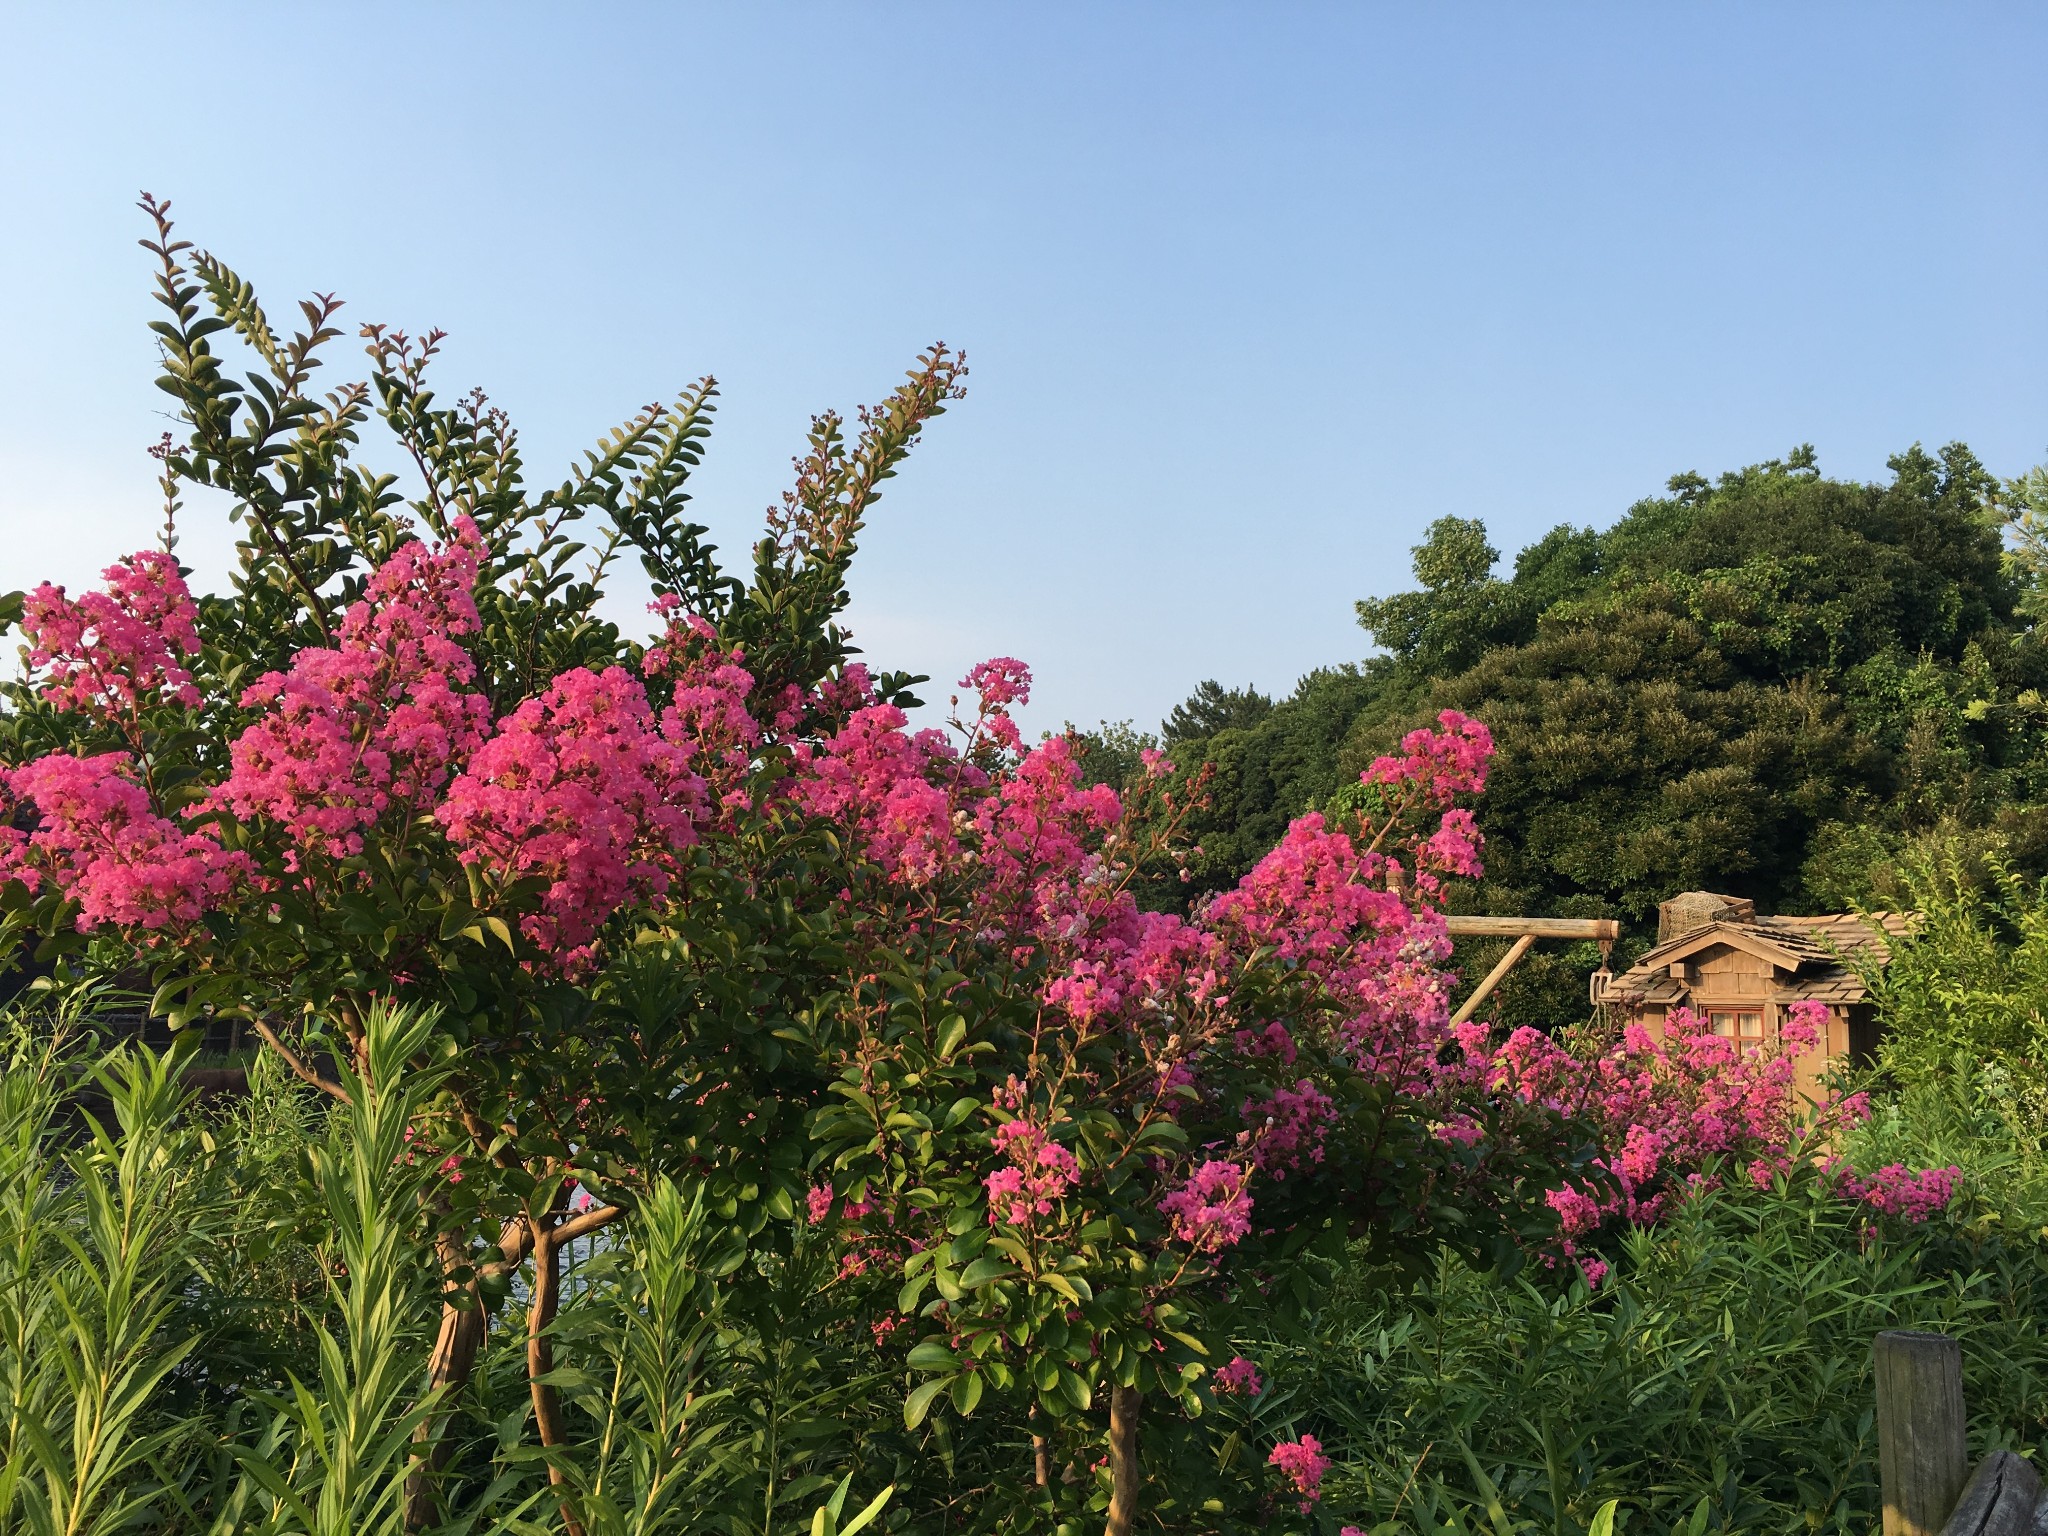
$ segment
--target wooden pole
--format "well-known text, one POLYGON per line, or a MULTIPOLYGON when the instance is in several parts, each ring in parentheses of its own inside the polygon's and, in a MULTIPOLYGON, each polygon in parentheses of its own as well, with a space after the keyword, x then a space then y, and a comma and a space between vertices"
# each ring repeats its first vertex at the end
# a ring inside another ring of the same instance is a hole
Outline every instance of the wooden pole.
POLYGON ((1621 925, 1616 919, 1574 919, 1451 915, 1445 918, 1447 931, 1454 937, 1486 936, 1503 937, 1529 935, 1539 938, 1565 940, 1595 940, 1609 946, 1620 937, 1621 925))
POLYGON ((1874 1352, 1884 1536, 1938 1536, 1956 1505, 1968 1476, 1966 1424, 1959 1347, 1955 1340, 1942 1334, 1897 1330, 1877 1334, 1874 1352))
POLYGON ((1484 1000, 1534 943, 1537 935, 1525 932, 1515 943, 1453 1015, 1451 1022, 1454 1026, 1469 1021, 1484 1000))

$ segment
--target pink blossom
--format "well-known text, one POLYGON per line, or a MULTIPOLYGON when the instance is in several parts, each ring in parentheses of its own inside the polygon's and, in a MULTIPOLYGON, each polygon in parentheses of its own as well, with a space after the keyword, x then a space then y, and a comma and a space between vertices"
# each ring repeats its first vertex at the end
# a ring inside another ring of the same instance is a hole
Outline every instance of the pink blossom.
POLYGON ((639 683, 621 667, 598 673, 579 667, 557 677, 541 697, 528 700, 510 715, 453 784, 437 813, 461 859, 498 882, 534 878, 546 882, 539 910, 520 919, 523 932, 561 964, 578 964, 592 936, 629 895, 660 896, 671 886, 677 855, 696 841, 698 824, 708 813, 704 781, 690 769, 691 750, 659 734, 639 683))
POLYGON ((1857 1200, 1884 1214, 1899 1216, 1918 1225, 1948 1208, 1955 1197, 1961 1177, 1961 1169, 1954 1165, 1914 1172, 1895 1162, 1864 1178, 1845 1168, 1835 1170, 1836 1190, 1843 1198, 1857 1200))
POLYGON ((1012 704, 1024 704, 1029 702, 1031 683, 1031 670, 1023 662, 1007 657, 997 657, 976 664, 960 682, 959 687, 979 693, 984 708, 994 710, 1003 709, 1012 704))
MULTIPOLYGON (((1615 1045, 1597 1057, 1582 1060, 1537 1031, 1517 1028, 1489 1058, 1494 1088, 1537 1104, 1587 1116, 1600 1131, 1606 1148, 1601 1161, 1614 1187, 1601 1201, 1571 1189, 1549 1194, 1567 1240, 1586 1234, 1611 1215, 1637 1224, 1656 1221, 1671 1202, 1700 1186, 1702 1166, 1714 1159, 1737 1164, 1752 1182, 1765 1185, 1813 1135, 1802 1127, 1793 1093, 1796 1051, 1811 1047, 1826 1010, 1816 1003, 1792 1004, 1776 1041, 1755 1052, 1713 1032, 1705 1018, 1685 1008, 1671 1011, 1660 1039, 1632 1022, 1615 1045)), ((1830 1106, 1823 1123, 1847 1124, 1864 1111, 1859 1100, 1830 1106)), ((1464 1043, 1477 1056, 1484 1048, 1475 1038, 1464 1043)))
POLYGON ((1323 1162, 1325 1137, 1338 1118, 1337 1104, 1309 1078, 1300 1078, 1292 1088, 1277 1088, 1263 1106, 1249 1100, 1241 1109, 1241 1117, 1249 1124, 1265 1123, 1254 1147, 1255 1167, 1278 1178, 1323 1162))
POLYGON ((1415 786, 1428 804, 1447 804, 1454 794, 1480 792, 1484 787, 1493 744, 1487 727, 1455 710, 1444 710, 1438 717, 1439 730, 1417 729, 1402 740, 1400 757, 1378 757, 1362 777, 1364 783, 1415 786))
POLYGON ((1278 1443, 1269 1456, 1268 1464, 1279 1468, 1290 1481, 1301 1498, 1301 1510, 1306 1514, 1320 1498, 1320 1482, 1332 1463, 1330 1458, 1323 1454, 1319 1441, 1313 1436, 1305 1434, 1295 1441, 1278 1443))
POLYGON ((1171 1218, 1171 1238, 1201 1252, 1216 1254, 1244 1239, 1250 1229, 1251 1197, 1247 1188, 1247 1172, 1241 1165, 1211 1158, 1200 1165, 1183 1185, 1158 1202, 1158 1209, 1171 1218))
POLYGON ((958 849, 948 793, 931 780, 952 759, 942 739, 930 733, 906 734, 904 712, 892 705, 873 705, 856 711, 838 733, 816 748, 802 743, 795 751, 795 798, 809 813, 846 826, 860 834, 868 855, 894 877, 914 886, 927 884, 948 866, 958 849))
POLYGON ((831 1212, 835 1194, 829 1184, 820 1183, 812 1186, 807 1195, 807 1206, 809 1222, 813 1225, 821 1224, 827 1220, 831 1212))
POLYGON ((264 817, 278 824, 299 850, 343 858, 361 851, 364 831, 388 816, 404 819, 423 811, 485 737, 489 719, 488 701, 468 688, 475 666, 458 641, 479 626, 472 591, 483 547, 473 522, 457 519, 457 540, 437 552, 409 541, 372 575, 363 596, 343 617, 334 646, 300 650, 287 673, 268 673, 244 692, 243 707, 264 711, 230 746, 231 773, 208 802, 245 819, 264 817))
POLYGON ((1212 1379, 1214 1391, 1221 1394, 1254 1397, 1261 1395, 1264 1388, 1262 1376, 1254 1364, 1243 1356, 1234 1356, 1230 1362, 1216 1371, 1212 1379))
POLYGON ((999 1125, 992 1142, 1009 1164, 989 1174, 983 1181, 989 1197, 989 1222, 1029 1228, 1037 1218, 1050 1215, 1054 1204, 1078 1182, 1079 1166, 1070 1150, 1051 1140, 1045 1129, 1020 1117, 999 1125))
POLYGON ((40 822, 26 837, 12 828, 0 844, 0 874, 21 879, 34 890, 45 877, 79 905, 75 924, 81 932, 107 926, 152 930, 192 923, 225 899, 251 872, 246 854, 226 850, 208 835, 185 831, 153 811, 127 754, 110 753, 84 758, 53 753, 0 776, 7 792, 33 804, 40 822))
POLYGON ((28 642, 27 659, 32 668, 50 668, 41 695, 60 709, 75 709, 106 717, 127 713, 162 698, 195 707, 201 698, 180 658, 198 654, 197 608, 172 555, 146 549, 105 568, 106 590, 70 600, 62 587, 45 583, 26 594, 21 625, 28 642))

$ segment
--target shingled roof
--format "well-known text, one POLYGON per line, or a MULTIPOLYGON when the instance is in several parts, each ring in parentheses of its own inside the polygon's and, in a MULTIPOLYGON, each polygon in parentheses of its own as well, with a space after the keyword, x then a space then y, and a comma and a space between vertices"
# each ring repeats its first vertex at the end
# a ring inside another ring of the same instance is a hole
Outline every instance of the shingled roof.
POLYGON ((1746 950, 1770 961, 1777 980, 1768 1000, 1781 1004, 1807 1000, 1842 1006, 1867 1001, 1868 992, 1857 967, 1874 961, 1880 967, 1890 959, 1890 941, 1909 931, 1912 920, 1900 914, 1793 916, 1754 916, 1752 904, 1706 893, 1689 893, 1664 905, 1665 931, 1670 934, 1674 917, 1686 926, 1648 951, 1608 986, 1605 1000, 1626 1007, 1683 1005, 1691 989, 1669 970, 1674 963, 1720 944, 1746 950))

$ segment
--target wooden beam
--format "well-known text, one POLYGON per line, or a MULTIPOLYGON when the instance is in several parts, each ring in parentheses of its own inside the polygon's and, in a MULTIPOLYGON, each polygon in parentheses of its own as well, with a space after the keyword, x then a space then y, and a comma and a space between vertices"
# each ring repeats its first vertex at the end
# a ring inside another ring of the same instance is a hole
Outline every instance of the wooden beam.
POLYGON ((1546 939, 1615 941, 1620 937, 1621 926, 1618 920, 1476 916, 1450 916, 1446 918, 1447 931, 1453 936, 1527 936, 1546 939))
POLYGON ((1535 942, 1537 935, 1524 932, 1450 1019, 1453 1025, 1468 1022, 1485 999, 1535 942))

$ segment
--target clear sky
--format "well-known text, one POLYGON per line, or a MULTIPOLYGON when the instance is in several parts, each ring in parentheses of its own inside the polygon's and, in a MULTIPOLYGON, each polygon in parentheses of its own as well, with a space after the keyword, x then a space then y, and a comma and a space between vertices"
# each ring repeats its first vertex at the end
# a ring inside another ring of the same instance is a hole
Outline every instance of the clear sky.
MULTIPOLYGON (((967 348, 971 388, 883 499, 856 573, 855 629, 876 663, 953 677, 989 653, 1035 664, 1038 725, 1159 716, 1204 676, 1285 691, 1302 671, 1364 654, 1352 600, 1408 584, 1407 549, 1440 514, 1480 515, 1509 553, 1559 521, 1605 524, 1681 469, 1713 473, 1815 442, 1825 472, 1879 478, 1892 451, 1961 437, 2005 475, 2048 455, 2048 6, 916 4, 63 6, 0 1, 0 589, 51 577, 76 584, 152 535, 156 504, 146 447, 161 431, 138 189, 172 198, 182 232, 251 278, 276 317, 308 290, 338 290, 351 318, 450 330, 442 388, 480 384, 515 415, 538 477, 639 405, 712 371, 725 402, 696 503, 729 550, 749 543, 814 410, 877 398, 934 338, 967 348)), ((184 556, 210 578, 224 566, 221 508, 192 505, 184 556)))

